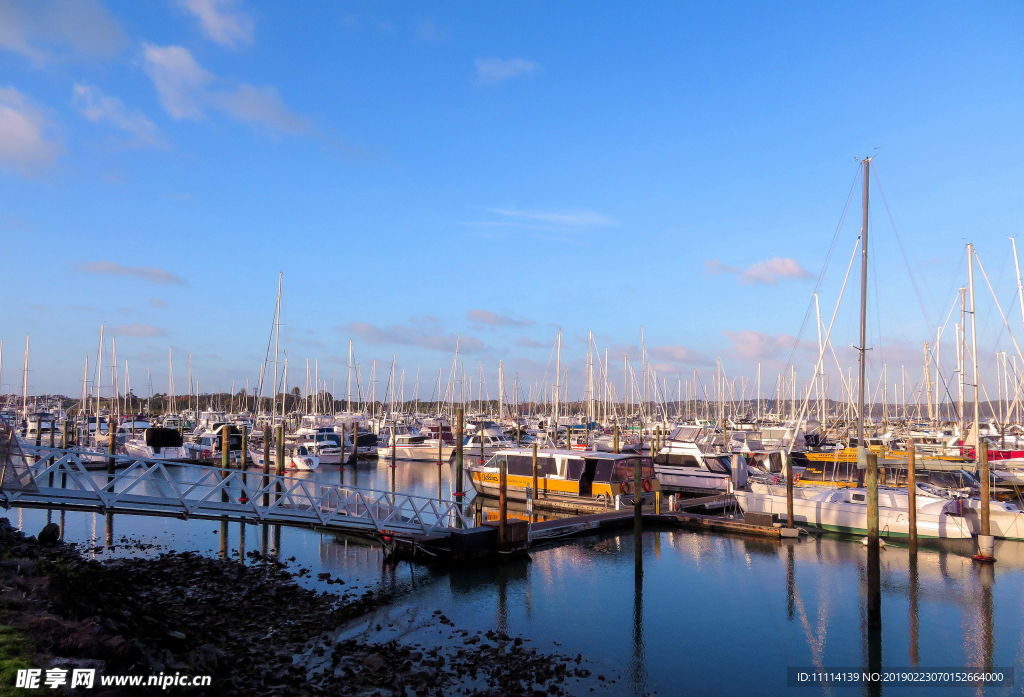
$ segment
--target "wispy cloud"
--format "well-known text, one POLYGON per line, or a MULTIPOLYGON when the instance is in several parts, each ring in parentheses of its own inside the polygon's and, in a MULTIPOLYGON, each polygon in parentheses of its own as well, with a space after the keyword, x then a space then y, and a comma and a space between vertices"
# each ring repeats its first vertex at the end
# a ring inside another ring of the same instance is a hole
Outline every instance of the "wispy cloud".
POLYGON ((147 305, 152 308, 164 308, 168 307, 167 302, 161 299, 153 297, 148 300, 147 305))
POLYGON ((439 25, 432 21, 427 20, 418 24, 415 30, 415 38, 417 42, 428 42, 441 43, 447 40, 449 35, 448 29, 439 25))
POLYGON ((125 34, 116 20, 100 3, 93 0, 33 0, 26 2, 15 0, 0 0, 0 47, 29 59, 37 67, 54 61, 78 58, 111 56, 119 52, 126 42, 125 34))
POLYGON ((188 285, 183 279, 172 273, 162 269, 150 267, 128 267, 115 262, 103 261, 96 262, 82 262, 76 265, 76 270, 85 273, 100 275, 119 276, 130 276, 140 278, 161 285, 188 285))
POLYGON ((217 77, 204 69, 186 48, 178 46, 158 46, 146 44, 144 48, 144 69, 153 82, 162 105, 173 118, 198 120, 204 117, 208 109, 214 109, 241 121, 289 133, 309 133, 314 130, 311 124, 288 108, 273 86, 255 86, 243 83, 231 88, 217 88, 217 77))
POLYGON ((114 326, 111 332, 113 336, 150 337, 164 336, 168 333, 164 329, 150 325, 134 323, 134 324, 114 326))
POLYGON ((51 165, 63 151, 63 145, 58 141, 47 137, 50 126, 43 110, 22 93, 12 87, 0 88, 0 166, 7 170, 26 176, 36 175, 51 165))
POLYGON ((698 351, 679 345, 665 345, 667 346, 648 347, 648 353, 652 358, 672 364, 677 365, 701 365, 709 362, 708 357, 702 352, 698 351))
POLYGON ((434 350, 450 352, 454 351, 457 343, 461 352, 472 353, 483 349, 483 344, 478 338, 464 335, 460 337, 451 333, 444 334, 438 322, 420 322, 415 326, 394 325, 384 328, 380 328, 365 322, 355 322, 335 328, 340 332, 354 334, 370 344, 385 345, 409 345, 434 350))
POLYGON ((541 347, 546 345, 542 342, 538 342, 527 337, 523 336, 518 339, 515 344, 517 347, 528 348, 536 348, 541 347))
POLYGON ((732 274, 737 276, 741 283, 746 285, 765 284, 778 284, 779 280, 788 278, 797 279, 805 279, 813 277, 796 260, 789 258, 774 257, 769 259, 757 262, 744 269, 738 266, 729 266, 716 259, 705 260, 704 264, 709 273, 716 275, 721 274, 732 274))
POLYGON ((497 217, 489 220, 466 221, 464 225, 498 228, 509 227, 570 234, 599 227, 614 225, 615 221, 602 214, 586 210, 564 211, 526 211, 513 208, 484 208, 480 209, 497 217))
POLYGON ((236 7, 240 4, 235 0, 181 0, 181 5, 198 19, 206 36, 217 43, 230 47, 253 43, 254 23, 250 16, 236 7))
POLYGON ((514 317, 504 315, 500 315, 491 311, 480 309, 472 309, 466 313, 467 319, 476 324, 482 324, 497 327, 524 327, 533 325, 535 322, 522 316, 514 317))
POLYGON ((3 223, 5 227, 12 230, 27 231, 34 229, 34 225, 28 221, 13 215, 5 213, 2 216, 3 223))
POLYGON ((535 72, 538 67, 536 63, 517 58, 504 60, 495 58, 477 58, 476 63, 477 75, 480 82, 491 84, 498 83, 519 75, 527 75, 535 72))
POLYGON ((76 83, 73 88, 73 103, 82 115, 94 122, 106 121, 134 136, 134 143, 141 145, 149 145, 161 147, 165 145, 157 126, 138 110, 130 111, 119 98, 104 94, 97 87, 84 83, 76 83))

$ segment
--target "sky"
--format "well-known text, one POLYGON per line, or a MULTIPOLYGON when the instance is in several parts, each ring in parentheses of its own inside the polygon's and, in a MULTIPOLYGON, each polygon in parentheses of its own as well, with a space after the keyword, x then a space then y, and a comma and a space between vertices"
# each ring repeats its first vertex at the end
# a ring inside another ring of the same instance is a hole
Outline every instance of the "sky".
MULTIPOLYGON (((871 381, 898 382, 905 365, 909 393, 921 382, 924 343, 941 334, 940 380, 954 375, 958 288, 967 283, 966 243, 975 244, 1007 323, 982 278, 976 277, 979 359, 994 398, 994 355, 1024 341, 1010 237, 1023 228, 1024 8, 1020 3, 594 3, 256 2, 249 0, 0 0, 0 191, 2 391, 21 393, 25 336, 30 336, 29 393, 80 394, 86 357, 94 382, 100 326, 105 327, 104 384, 109 384, 110 338, 137 394, 167 391, 170 348, 177 394, 188 392, 188 355, 199 392, 255 385, 272 330, 279 272, 283 273, 280 358, 289 360, 289 385, 304 387, 306 359, 342 391, 351 339, 366 392, 373 360, 380 396, 394 357, 410 399, 420 370, 419 399, 428 399, 450 374, 456 348, 476 393, 482 368, 488 395, 496 397, 499 360, 510 384, 519 374, 522 395, 555 377, 552 350, 559 329, 571 397, 581 394, 589 335, 621 398, 624 358, 641 373, 641 330, 651 366, 672 395, 696 372, 706 387, 718 366, 750 397, 760 364, 762 394, 774 392, 778 374, 795 366, 801 390, 819 356, 814 294, 828 328, 860 228, 860 158, 872 157, 868 344, 871 381)), ((856 359, 860 275, 855 267, 835 319, 826 369, 833 394, 856 359)))

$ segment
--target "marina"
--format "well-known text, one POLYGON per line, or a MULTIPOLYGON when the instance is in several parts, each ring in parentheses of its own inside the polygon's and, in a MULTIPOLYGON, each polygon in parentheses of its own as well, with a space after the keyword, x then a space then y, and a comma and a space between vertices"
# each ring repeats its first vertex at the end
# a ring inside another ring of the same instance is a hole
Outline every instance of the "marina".
POLYGON ((1003 0, 978 5, 713 3, 257 3, 252 0, 0 0, 0 299, 0 697, 56 695, 239 697, 629 697, 1021 695, 1024 676, 1024 307, 1020 43, 1024 8, 1003 0))

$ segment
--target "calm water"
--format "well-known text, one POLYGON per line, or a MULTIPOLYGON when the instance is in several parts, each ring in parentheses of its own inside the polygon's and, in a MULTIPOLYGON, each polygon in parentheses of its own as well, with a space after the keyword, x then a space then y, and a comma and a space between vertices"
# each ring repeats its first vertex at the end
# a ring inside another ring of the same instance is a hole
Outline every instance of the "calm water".
MULTIPOLYGON (((338 633, 435 644, 447 637, 419 620, 439 608, 461 628, 473 631, 493 629, 530 638, 533 646, 584 655, 592 671, 617 681, 594 692, 609 695, 862 695, 860 687, 786 687, 786 666, 865 667, 868 649, 863 628, 865 549, 858 541, 833 536, 813 537, 789 543, 678 531, 650 531, 642 536, 642 578, 636 575, 633 534, 593 536, 533 551, 529 558, 480 568, 448 569, 409 564, 385 565, 379 548, 359 539, 284 527, 281 534, 281 554, 314 571, 306 585, 320 587, 315 575, 323 570, 358 586, 385 587, 396 592, 396 602, 338 633)), ((998 542, 995 568, 981 569, 971 559, 971 543, 959 541, 924 544, 914 568, 904 547, 891 545, 882 551, 883 617, 882 649, 883 667, 983 666, 988 658, 1001 667, 1024 666, 1024 543, 998 542)), ((117 515, 113 520, 115 541, 124 536, 181 550, 218 551, 218 523, 117 515)), ((400 463, 395 471, 396 490, 437 496, 437 465, 400 463)), ((104 517, 91 514, 66 513, 66 539, 77 542, 104 541, 104 517)), ((976 687, 886 687, 882 694, 951 695, 983 694, 976 687)), ((384 463, 360 464, 358 484, 388 490, 391 472, 384 463)), ((46 512, 14 509, 6 513, 11 521, 33 535, 46 523, 46 512)), ((260 530, 246 525, 245 548, 260 549, 260 530)), ((338 467, 327 467, 311 476, 337 482, 338 467)), ((989 687, 984 695, 1022 694, 1019 688, 989 687)), ((446 498, 450 490, 447 467, 441 469, 441 493, 446 498)), ((231 550, 238 549, 239 525, 230 524, 231 550)), ((114 548, 99 555, 138 553, 114 548)))

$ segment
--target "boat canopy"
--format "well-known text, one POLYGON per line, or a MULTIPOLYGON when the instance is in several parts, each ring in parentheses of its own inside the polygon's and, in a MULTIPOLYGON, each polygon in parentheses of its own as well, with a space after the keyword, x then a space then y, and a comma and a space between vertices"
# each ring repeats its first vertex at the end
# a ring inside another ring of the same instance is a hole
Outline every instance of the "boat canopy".
POLYGON ((163 428, 147 428, 144 432, 144 439, 147 446, 154 448, 154 451, 159 452, 161 448, 168 447, 178 448, 183 446, 183 440, 181 434, 177 429, 163 428))

